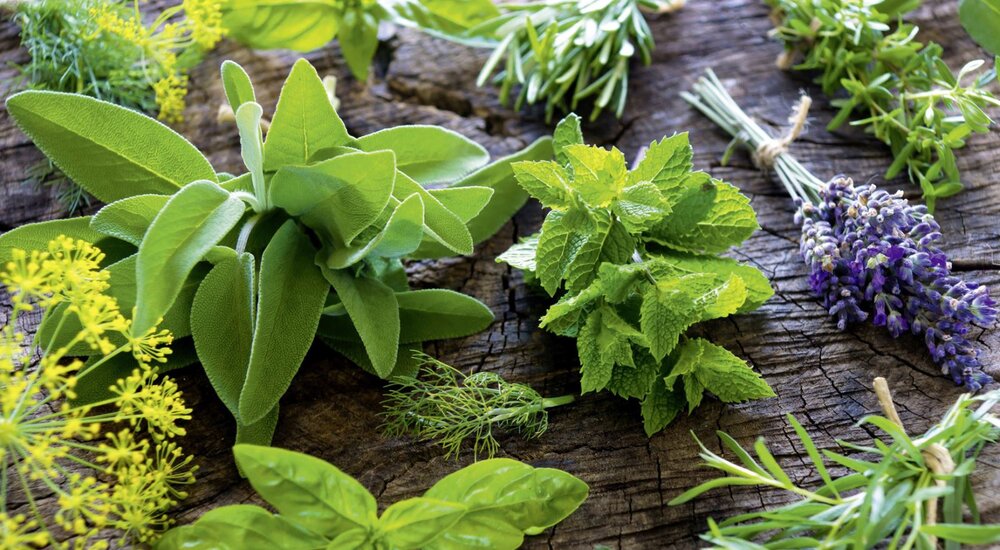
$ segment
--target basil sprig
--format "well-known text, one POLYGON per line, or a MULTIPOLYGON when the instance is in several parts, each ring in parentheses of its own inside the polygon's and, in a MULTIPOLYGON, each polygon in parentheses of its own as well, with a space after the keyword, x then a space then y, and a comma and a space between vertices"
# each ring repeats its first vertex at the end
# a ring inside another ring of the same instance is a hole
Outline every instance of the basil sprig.
MULTIPOLYGON (((95 241, 109 251, 110 292, 128 312, 133 306, 132 335, 141 336, 159 322, 179 339, 174 348, 185 352, 193 346, 214 388, 237 421, 239 441, 268 442, 274 430, 279 400, 289 386, 316 335, 382 379, 414 373, 411 354, 423 341, 463 336, 482 330, 494 320, 488 307, 468 296, 445 289, 410 290, 401 259, 471 254, 474 244, 493 234, 528 198, 513 182, 511 161, 551 156, 549 140, 540 141, 519 154, 484 167, 490 157, 483 147, 452 131, 432 126, 401 126, 353 138, 334 109, 313 66, 300 59, 285 82, 265 140, 261 130, 262 111, 247 74, 236 63, 226 62, 221 70, 225 92, 236 115, 246 173, 235 177, 216 173, 203 155, 184 138, 152 119, 114 105, 79 95, 29 91, 11 97, 6 104, 14 119, 59 168, 97 198, 109 204, 91 218, 39 223, 0 236, 0 261, 6 261, 10 250, 63 234, 95 241)), ((108 383, 135 367, 125 359, 88 372, 80 381, 80 397, 88 401, 106 395, 108 383)), ((73 316, 54 315, 40 330, 41 342, 65 343, 72 334, 73 316)), ((164 370, 192 362, 193 353, 177 353, 179 360, 162 365, 164 370)), ((87 356, 95 351, 79 345, 71 353, 87 356)))
POLYGON ((582 481, 566 472, 548 468, 536 468, 511 459, 490 459, 473 464, 441 479, 420 497, 410 498, 391 505, 379 516, 375 498, 360 483, 331 464, 311 456, 280 449, 238 444, 234 449, 235 459, 257 493, 277 510, 277 515, 254 505, 231 505, 209 511, 194 523, 172 529, 157 543, 156 550, 237 549, 277 548, 296 549, 328 549, 443 550, 478 548, 497 550, 512 550, 521 546, 525 535, 536 535, 565 519, 586 499, 590 488, 582 481))

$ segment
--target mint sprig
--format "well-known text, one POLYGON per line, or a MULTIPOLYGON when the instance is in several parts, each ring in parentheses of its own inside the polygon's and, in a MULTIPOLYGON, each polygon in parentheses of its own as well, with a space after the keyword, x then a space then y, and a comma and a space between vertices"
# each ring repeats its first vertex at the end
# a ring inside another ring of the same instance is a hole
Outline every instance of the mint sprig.
POLYGON ((685 333, 694 324, 756 309, 773 294, 767 279, 755 268, 715 255, 743 242, 759 227, 748 200, 730 185, 692 169, 692 151, 685 133, 653 142, 633 170, 629 170, 622 152, 584 145, 578 117, 570 115, 555 130, 555 161, 519 162, 512 167, 519 183, 549 209, 540 232, 509 249, 497 259, 533 273, 549 295, 563 294, 541 319, 541 326, 554 333, 576 338, 581 365, 581 389, 585 392, 607 390, 623 397, 641 399, 647 434, 653 434, 669 424, 681 410, 696 408, 706 390, 727 403, 773 396, 771 389, 745 362, 723 348, 704 340, 688 338, 685 333))

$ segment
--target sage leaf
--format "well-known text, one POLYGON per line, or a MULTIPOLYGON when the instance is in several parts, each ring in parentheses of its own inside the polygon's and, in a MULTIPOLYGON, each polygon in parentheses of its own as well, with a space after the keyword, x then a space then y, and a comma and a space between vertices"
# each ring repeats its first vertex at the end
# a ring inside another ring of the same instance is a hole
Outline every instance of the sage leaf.
POLYGON ((105 206, 93 217, 90 223, 91 228, 98 232, 130 243, 138 247, 141 243, 142 239, 153 220, 170 198, 164 195, 137 195, 119 200, 105 206))
MULTIPOLYGON (((395 294, 399 309, 400 327, 399 343, 405 344, 462 337, 482 331, 494 321, 494 315, 490 309, 473 297, 446 289, 423 289, 413 291, 399 292, 395 294)), ((324 315, 320 324, 320 334, 334 340, 346 342, 359 342, 359 337, 350 320, 346 315, 324 315)))
POLYGON ((173 303, 189 273, 211 248, 217 244, 239 221, 245 210, 244 204, 211 181, 199 181, 187 185, 170 199, 151 224, 139 248, 136 268, 137 296, 132 332, 141 335, 156 325, 173 303))
POLYGON ((385 150, 390 150, 395 153, 397 169, 423 185, 456 180, 489 162, 489 153, 480 145, 456 132, 436 126, 412 125, 381 130, 357 139, 356 144, 361 150, 371 152, 385 150))
POLYGON ((290 550, 314 550, 326 547, 327 541, 323 536, 306 529, 281 516, 273 514, 261 507, 252 505, 230 505, 211 510, 202 515, 195 525, 186 525, 171 530, 158 541, 155 548, 161 550, 239 550, 259 548, 278 548, 290 550))
POLYGON ((305 59, 299 59, 294 65, 281 90, 264 146, 264 170, 275 171, 283 166, 308 163, 312 154, 320 149, 346 145, 350 139, 343 122, 337 114, 315 69, 305 59))
POLYGON ((60 170, 94 197, 106 203, 138 194, 172 194, 192 181, 200 180, 217 181, 215 172, 205 157, 190 143, 170 128, 151 118, 131 110, 83 95, 43 91, 26 91, 11 96, 6 103, 8 110, 18 125, 60 170))
POLYGON ((248 445, 236 445, 233 450, 238 464, 255 490, 285 518, 329 540, 342 532, 355 528, 365 529, 374 525, 377 519, 377 507, 374 497, 358 482, 334 466, 322 460, 306 455, 280 449, 248 445))
POLYGON ((463 221, 457 215, 446 208, 439 200, 406 174, 401 172, 397 172, 393 196, 398 200, 404 200, 413 194, 419 194, 424 206, 424 216, 425 232, 430 238, 443 245, 454 253, 463 254, 471 254, 473 250, 473 242, 471 234, 463 221))
POLYGON ((367 227, 375 221, 385 208, 392 193, 397 175, 393 162, 393 154, 388 151, 373 153, 362 152, 345 154, 311 166, 290 166, 280 169, 271 180, 270 199, 274 205, 283 209, 290 215, 298 218, 306 225, 337 246, 346 247, 367 227))
POLYGON ((222 261, 214 266, 198 287, 191 308, 191 329, 198 355, 206 374, 216 393, 235 418, 239 419, 239 400, 246 378, 252 348, 255 311, 255 262, 252 254, 244 253, 222 261))
POLYGON ((396 363, 400 332, 400 318, 398 302, 392 289, 381 282, 364 276, 356 277, 342 270, 332 270, 323 268, 323 273, 342 301, 350 318, 366 349, 367 354, 377 375, 383 378, 388 377, 396 363))
POLYGON ((5 265, 12 259, 11 250, 18 249, 27 251, 38 250, 46 250, 50 242, 61 235, 83 240, 100 246, 100 250, 106 254, 103 264, 109 264, 123 257, 134 253, 135 247, 116 239, 109 238, 91 227, 92 217, 85 216, 73 218, 39 222, 20 226, 0 234, 0 265, 5 265))
POLYGON ((272 441, 277 425, 279 418, 279 405, 275 405, 266 415, 259 420, 251 424, 244 424, 237 418, 237 427, 235 440, 237 444, 270 445, 272 441))
POLYGON ((291 0, 225 0, 222 5, 223 17, 222 23, 229 37, 253 49, 270 49, 285 48, 302 52, 318 49, 328 43, 336 36, 340 26, 339 13, 343 4, 337 0, 311 0, 307 1, 291 0))
POLYGON ((245 382, 239 400, 239 420, 245 424, 251 424, 261 419, 276 405, 291 383, 314 338, 325 299, 329 291, 329 286, 314 264, 315 250, 307 236, 300 231, 293 220, 289 220, 276 233, 262 255, 258 289, 256 316, 251 354, 245 382))
POLYGON ((221 75, 224 91, 228 102, 234 113, 238 110, 241 105, 248 102, 256 102, 255 91, 248 75, 242 67, 237 63, 230 60, 226 60, 222 63, 221 70, 221 75))

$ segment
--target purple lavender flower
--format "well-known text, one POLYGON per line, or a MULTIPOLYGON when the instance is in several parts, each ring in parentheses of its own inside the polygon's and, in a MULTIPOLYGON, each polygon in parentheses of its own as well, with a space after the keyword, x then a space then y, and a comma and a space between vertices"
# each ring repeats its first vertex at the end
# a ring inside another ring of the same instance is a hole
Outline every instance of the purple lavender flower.
POLYGON ((899 192, 891 194, 870 185, 855 188, 850 178, 837 176, 821 191, 819 205, 802 203, 796 215, 796 223, 802 223, 800 251, 810 270, 810 285, 843 331, 849 323, 871 319, 876 326, 885 326, 895 338, 906 332, 922 334, 932 357, 955 382, 975 392, 993 379, 982 370, 977 347, 965 337, 972 325, 990 325, 996 321, 998 310, 986 287, 959 279, 950 273, 951 265, 946 256, 934 243, 941 238, 939 226, 924 205, 910 205, 899 192))

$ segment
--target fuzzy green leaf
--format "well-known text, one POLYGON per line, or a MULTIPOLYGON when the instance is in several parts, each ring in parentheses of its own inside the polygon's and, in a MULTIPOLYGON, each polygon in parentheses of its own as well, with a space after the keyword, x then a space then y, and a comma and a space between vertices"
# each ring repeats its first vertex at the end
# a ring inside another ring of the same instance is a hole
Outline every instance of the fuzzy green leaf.
POLYGON ((173 303, 192 269, 239 221, 245 210, 244 203, 208 180, 189 184, 171 198, 153 220, 139 248, 136 267, 137 297, 132 329, 134 334, 143 334, 156 325, 173 303))
POLYGON ((251 352, 255 314, 255 262, 252 254, 244 253, 218 263, 208 274, 200 284, 194 298, 191 309, 191 329, 199 359, 211 384, 219 397, 234 416, 239 419, 239 400, 246 378, 251 352))
POLYGON ((264 170, 272 172, 285 166, 307 164, 315 152, 322 149, 346 145, 350 139, 343 122, 337 114, 315 69, 307 60, 299 59, 294 65, 281 90, 264 146, 264 170))
POLYGON ((172 194, 191 182, 199 180, 217 181, 215 173, 208 161, 194 146, 173 130, 153 119, 129 109, 82 95, 43 91, 26 91, 11 96, 6 103, 9 112, 17 124, 32 140, 69 178, 104 203, 139 194, 172 194))
POLYGON ((357 147, 368 152, 387 150, 395 152, 397 169, 422 185, 456 180, 485 165, 489 160, 489 153, 479 144, 456 132, 438 126, 411 125, 385 129, 365 136, 356 140, 357 147))
POLYGON ((226 60, 222 63, 221 70, 221 75, 224 91, 228 102, 234 113, 238 110, 241 105, 248 102, 256 102, 256 97, 252 82, 243 67, 231 60, 226 60))
POLYGON ((239 420, 246 425, 261 419, 276 405, 291 383, 314 338, 329 286, 314 263, 315 250, 308 237, 296 225, 294 221, 288 220, 276 233, 262 254, 252 348, 245 382, 239 400, 239 420))
POLYGON ((332 270, 323 268, 323 273, 342 301, 366 349, 367 354, 376 373, 383 378, 388 378, 396 363, 400 334, 400 320, 399 305, 393 290, 380 281, 362 276, 358 278, 343 270, 332 270))
POLYGON ((155 217, 166 204, 170 197, 163 195, 137 195, 119 200, 103 207, 92 219, 90 224, 92 229, 98 232, 130 243, 139 246, 145 234, 155 217))

